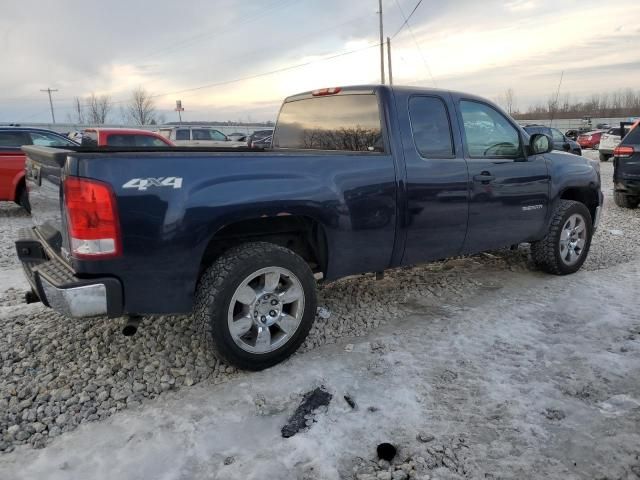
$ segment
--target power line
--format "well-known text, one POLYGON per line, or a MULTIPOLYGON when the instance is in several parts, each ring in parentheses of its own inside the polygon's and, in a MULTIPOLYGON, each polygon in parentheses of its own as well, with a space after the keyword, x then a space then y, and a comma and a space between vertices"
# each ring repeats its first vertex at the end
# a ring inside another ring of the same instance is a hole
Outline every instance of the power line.
POLYGON ((397 0, 395 0, 398 7, 399 8, 404 19, 404 22, 391 38, 392 39, 393 39, 402 31, 405 26, 409 26, 410 29, 409 23, 408 25, 409 20, 418 8, 422 2, 424 0, 419 0, 407 18, 404 14, 404 13, 397 0))
POLYGON ((211 88, 247 80, 253 79, 303 67, 316 63, 331 60, 340 57, 345 56, 379 46, 380 44, 376 43, 357 49, 351 50, 320 59, 308 61, 298 64, 285 67, 278 69, 247 76, 225 81, 217 82, 182 90, 153 95, 152 98, 174 95, 211 88))
POLYGON ((409 23, 409 19, 410 19, 422 2, 422 0, 419 0, 414 8, 408 17, 406 17, 402 8, 398 1, 399 0, 394 0, 399 9, 402 16, 405 20, 404 22, 392 38, 399 34, 405 26, 407 26, 425 67, 433 84, 437 87, 437 83, 434 78, 431 70, 420 45, 409 23))

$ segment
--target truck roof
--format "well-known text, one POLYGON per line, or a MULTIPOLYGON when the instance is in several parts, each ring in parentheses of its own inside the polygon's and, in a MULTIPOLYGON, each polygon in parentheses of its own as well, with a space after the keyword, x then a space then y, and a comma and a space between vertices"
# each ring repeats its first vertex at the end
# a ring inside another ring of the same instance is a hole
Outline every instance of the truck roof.
POLYGON ((467 98, 481 100, 486 102, 486 99, 472 94, 437 88, 416 87, 410 86, 394 86, 375 84, 366 84, 362 85, 341 86, 326 88, 304 92, 287 97, 283 102, 287 102, 320 96, 346 94, 372 94, 382 90, 398 92, 408 94, 434 94, 453 93, 461 95, 467 98))

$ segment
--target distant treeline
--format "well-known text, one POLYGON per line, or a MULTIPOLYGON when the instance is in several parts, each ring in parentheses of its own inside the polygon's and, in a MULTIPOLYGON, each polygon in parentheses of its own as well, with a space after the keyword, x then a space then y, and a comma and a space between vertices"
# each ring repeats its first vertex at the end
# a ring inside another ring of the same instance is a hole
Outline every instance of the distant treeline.
POLYGON ((588 117, 597 118, 632 117, 640 116, 640 90, 625 89, 607 93, 593 94, 586 99, 572 101, 570 93, 563 94, 557 98, 555 94, 550 96, 546 103, 540 103, 532 106, 527 111, 521 112, 516 110, 512 112, 512 116, 517 119, 528 119, 532 118, 541 119, 563 119, 588 117))

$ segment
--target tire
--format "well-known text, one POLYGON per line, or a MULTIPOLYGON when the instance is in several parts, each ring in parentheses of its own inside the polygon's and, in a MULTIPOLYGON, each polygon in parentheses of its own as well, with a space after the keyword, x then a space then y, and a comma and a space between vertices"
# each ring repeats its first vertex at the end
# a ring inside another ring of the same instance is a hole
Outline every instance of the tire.
POLYGON ((595 150, 599 150, 599 143, 596 144, 592 147, 594 151, 595 150))
POLYGON ((610 156, 606 154, 600 153, 599 154, 599 160, 602 162, 607 162, 609 160, 610 156))
POLYGON ((621 192, 614 192, 614 201, 617 206, 624 208, 633 209, 637 208, 640 201, 640 197, 636 196, 630 196, 625 194, 621 192))
POLYGON ((253 242, 234 247, 222 255, 202 274, 197 287, 194 314, 196 324, 215 356, 224 362, 242 369, 257 371, 270 367, 284 360, 295 352, 305 339, 315 319, 317 301, 315 279, 307 263, 293 251, 274 244, 263 242, 253 242), (290 301, 294 297, 299 300, 290 301))
POLYGON ((23 185, 19 190, 16 197, 16 203, 26 210, 29 214, 31 213, 31 209, 29 201, 28 192, 25 186, 23 185))
POLYGON ((544 238, 531 244, 531 252, 534 263, 542 270, 548 273, 559 275, 565 275, 573 273, 579 270, 585 261, 589 251, 593 229, 591 215, 585 205, 579 202, 570 200, 561 200, 553 214, 549 229, 544 238), (571 228, 571 219, 581 219, 571 228), (577 233, 581 224, 583 234, 577 233), (572 241, 575 239, 582 239, 582 243, 572 241))

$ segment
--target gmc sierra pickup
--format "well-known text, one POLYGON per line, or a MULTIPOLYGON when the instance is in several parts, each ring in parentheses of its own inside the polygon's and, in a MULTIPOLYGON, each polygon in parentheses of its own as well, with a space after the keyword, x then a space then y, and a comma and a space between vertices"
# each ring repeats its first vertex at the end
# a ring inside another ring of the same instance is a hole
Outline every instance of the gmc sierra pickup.
POLYGON ((530 242, 533 260, 545 271, 561 275, 576 272, 585 261, 603 202, 598 168, 582 157, 552 150, 552 140, 544 134, 528 134, 496 105, 476 96, 440 90, 382 86, 357 86, 319 90, 288 97, 280 110, 271 149, 263 151, 231 149, 105 149, 27 147, 27 180, 35 227, 21 232, 16 247, 33 290, 30 296, 68 316, 130 316, 129 332, 135 331, 135 321, 142 314, 192 313, 217 356, 241 368, 257 370, 276 364, 293 353, 303 341, 316 317, 316 279, 328 280, 530 242))

